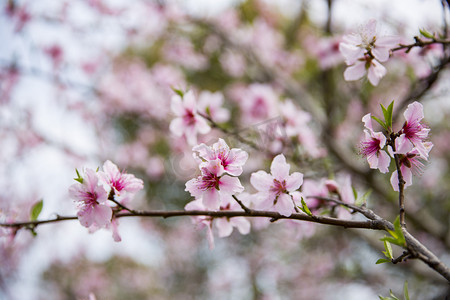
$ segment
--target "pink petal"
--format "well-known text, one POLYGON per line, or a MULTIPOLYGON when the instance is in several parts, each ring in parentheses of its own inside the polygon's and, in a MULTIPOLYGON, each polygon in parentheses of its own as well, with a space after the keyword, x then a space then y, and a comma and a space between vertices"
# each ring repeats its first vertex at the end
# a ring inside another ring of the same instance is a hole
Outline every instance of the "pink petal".
POLYGON ((194 178, 185 183, 187 184, 184 185, 186 186, 185 191, 186 191, 190 192, 191 196, 196 197, 194 198, 199 198, 202 196, 203 192, 199 187, 201 183, 199 182, 199 178, 194 178))
POLYGON ((398 173, 396 169, 392 174, 390 179, 391 185, 393 189, 393 190, 398 192, 399 190, 398 182, 399 184, 398 177, 398 173))
POLYGON ((183 135, 184 129, 185 128, 184 123, 182 118, 176 118, 172 120, 169 127, 170 131, 175 135, 179 137, 183 135))
POLYGON ((376 47, 379 47, 392 48, 396 46, 400 43, 400 38, 397 36, 385 36, 381 37, 377 37, 376 43, 376 47))
POLYGON ((376 48, 372 49, 372 53, 377 60, 381 62, 385 62, 389 59, 390 53, 390 49, 381 47, 374 47, 376 48))
POLYGON ((401 166, 401 170, 403 178, 405 182, 405 188, 412 185, 412 173, 411 169, 405 166, 401 166))
POLYGON ((424 118, 423 105, 420 103, 416 101, 412 103, 408 105, 408 106, 404 113, 404 116, 407 122, 410 123, 417 122, 423 119, 424 118))
POLYGON ((198 152, 198 156, 206 160, 213 160, 216 158, 213 151, 212 151, 210 147, 203 143, 201 144, 196 146, 191 149, 195 152, 198 152))
POLYGON ((82 226, 86 227, 90 227, 94 222, 94 216, 92 213, 92 208, 90 205, 89 207, 85 207, 77 213, 78 218, 82 226))
POLYGON ((185 112, 185 108, 184 107, 182 98, 178 95, 174 95, 171 99, 171 109, 174 114, 179 117, 183 116, 185 112))
POLYGON ((111 222, 112 214, 112 210, 109 206, 103 205, 95 205, 93 208, 93 212, 92 212, 94 220, 95 223, 100 227, 110 223, 111 222))
POLYGON ((290 165, 286 163, 286 160, 283 154, 278 154, 273 160, 271 166, 271 173, 275 179, 276 179, 280 181, 285 180, 289 175, 290 165))
POLYGON ((196 115, 195 119, 196 119, 196 125, 197 130, 200 134, 204 134, 208 133, 211 129, 207 122, 203 117, 196 115))
POLYGON ((364 55, 364 49, 355 46, 350 44, 344 43, 340 43, 339 45, 339 49, 342 55, 344 56, 346 64, 349 65, 354 64, 358 59, 363 57, 364 55))
POLYGON ((203 192, 202 197, 203 201, 203 205, 204 205, 206 209, 218 210, 220 207, 220 198, 219 191, 214 188, 212 188, 203 192))
POLYGON ((195 113, 196 111, 196 100, 193 92, 191 91, 189 91, 185 93, 183 97, 184 106, 186 110, 189 110, 195 113))
POLYGON ((365 127, 371 131, 373 132, 372 121, 371 113, 366 114, 362 119, 362 123, 363 122, 365 127))
POLYGON ((377 86, 381 78, 385 76, 387 71, 385 67, 378 62, 377 60, 373 59, 368 70, 368 78, 371 84, 375 86, 377 86))
POLYGON ((347 68, 344 72, 344 79, 347 81, 353 81, 358 80, 363 77, 366 72, 365 65, 365 61, 357 61, 354 65, 347 68))
POLYGON ((273 205, 273 201, 275 200, 275 196, 267 192, 260 192, 256 194, 255 193, 254 199, 253 197, 255 208, 258 209, 268 209, 272 207, 273 205))
POLYGON ((274 210, 284 216, 289 216, 293 213, 294 209, 294 205, 291 196, 286 194, 282 194, 278 197, 277 202, 274 206, 274 210))
POLYGON ((225 218, 218 218, 214 220, 214 222, 218 231, 219 238, 220 237, 226 237, 232 234, 233 228, 232 224, 225 218))
POLYGON ((249 233, 250 231, 251 224, 250 223, 246 218, 242 217, 236 217, 230 219, 230 223, 235 227, 237 228, 240 233, 244 235, 249 233))
POLYGON ((233 177, 226 175, 225 175, 221 177, 219 181, 219 185, 220 191, 231 195, 237 193, 241 192, 245 189, 244 188, 237 177, 233 177))
POLYGON ((250 182, 258 191, 267 192, 270 188, 273 182, 273 176, 261 170, 261 171, 256 172, 251 174, 250 182))
POLYGON ((406 154, 412 150, 414 146, 410 141, 408 138, 406 138, 405 134, 403 134, 396 138, 395 143, 395 149, 396 149, 395 153, 398 154, 406 154))
POLYGON ((377 21, 374 19, 370 19, 365 26, 364 31, 365 29, 365 33, 368 37, 372 37, 376 36, 376 29, 377 21))
POLYGON ((287 191, 292 192, 298 189, 299 189, 303 182, 303 174, 298 172, 293 172, 286 180, 286 187, 287 191))
POLYGON ((388 167, 389 168, 391 158, 390 157, 385 151, 380 151, 378 159, 378 169, 379 169, 381 173, 386 173, 389 171, 388 167))

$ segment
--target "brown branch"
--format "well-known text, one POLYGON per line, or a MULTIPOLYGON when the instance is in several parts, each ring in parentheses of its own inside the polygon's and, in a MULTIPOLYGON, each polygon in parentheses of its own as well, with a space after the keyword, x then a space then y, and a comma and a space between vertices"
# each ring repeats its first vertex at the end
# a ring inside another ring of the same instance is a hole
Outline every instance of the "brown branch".
MULTIPOLYGON (((385 222, 372 220, 364 221, 346 220, 328 217, 318 216, 311 216, 301 213, 294 213, 290 216, 285 216, 281 215, 277 212, 271 211, 264 211, 249 209, 247 207, 248 211, 209 211, 195 210, 189 211, 183 210, 161 211, 138 211, 121 213, 117 213, 113 216, 117 218, 128 217, 160 217, 165 218, 183 216, 198 216, 221 217, 231 218, 234 217, 261 217, 281 219, 285 219, 298 220, 330 225, 338 226, 346 228, 360 228, 378 230, 385 230, 386 226, 385 222)), ((43 224, 53 223, 70 220, 76 220, 77 216, 67 216, 65 217, 58 217, 54 219, 37 221, 30 221, 10 223, 0 223, 0 227, 21 228, 25 228, 29 226, 37 226, 43 224)))
MULTIPOLYGON (((341 205, 344 205, 361 213, 369 219, 365 221, 349 220, 340 219, 322 216, 311 216, 301 213, 294 213, 290 216, 285 216, 281 215, 277 212, 248 209, 248 211, 206 211, 196 210, 188 211, 184 210, 164 211, 140 211, 120 213, 115 213, 114 217, 118 218, 127 217, 159 217, 166 218, 182 216, 208 216, 214 218, 224 217, 228 218, 239 217, 260 217, 269 218, 272 220, 278 220, 283 219, 304 221, 347 228, 358 228, 376 230, 393 230, 394 226, 388 221, 383 219, 365 207, 359 207, 330 198, 324 198, 324 199, 335 202, 341 205)), ((412 258, 416 258, 421 260, 434 270, 440 274, 450 282, 450 269, 443 263, 429 250, 403 228, 403 231, 407 245, 406 248, 410 253, 412 258)), ((48 220, 19 222, 11 223, 0 223, 0 227, 6 227, 18 229, 25 228, 35 228, 40 225, 70 220, 76 220, 77 216, 67 216, 63 217, 59 216, 57 218, 48 220)))
POLYGON ((442 39, 433 39, 429 41, 424 41, 418 37, 416 36, 413 38, 415 39, 415 43, 404 45, 406 44, 399 44, 399 46, 392 49, 390 50, 393 52, 401 50, 406 49, 406 53, 410 52, 412 48, 417 47, 424 47, 429 45, 436 44, 448 45, 450 44, 450 40, 442 39))

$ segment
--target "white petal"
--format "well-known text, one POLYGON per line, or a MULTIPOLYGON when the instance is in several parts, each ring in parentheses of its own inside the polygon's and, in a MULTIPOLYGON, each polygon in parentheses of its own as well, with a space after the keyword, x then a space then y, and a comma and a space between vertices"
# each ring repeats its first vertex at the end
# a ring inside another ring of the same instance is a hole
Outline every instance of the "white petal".
POLYGON ((287 179, 289 175, 290 165, 286 163, 286 160, 283 154, 278 154, 273 160, 271 166, 271 173, 275 179, 276 179, 280 181, 287 179))
POLYGON ((252 173, 251 176, 250 181, 251 183, 258 191, 265 192, 269 191, 270 188, 273 183, 273 176, 269 174, 264 171, 257 171, 259 172, 252 173))
POLYGON ((274 210, 280 213, 281 215, 286 216, 290 216, 294 211, 294 205, 291 196, 286 194, 282 194, 278 197, 277 202, 274 206, 274 210))

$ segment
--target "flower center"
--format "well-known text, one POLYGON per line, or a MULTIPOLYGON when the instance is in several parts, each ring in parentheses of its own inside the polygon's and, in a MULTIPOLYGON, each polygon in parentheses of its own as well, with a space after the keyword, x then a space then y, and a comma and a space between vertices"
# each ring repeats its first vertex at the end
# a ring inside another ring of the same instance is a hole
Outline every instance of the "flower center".
POLYGON ((283 193, 287 191, 286 188, 286 181, 284 180, 280 182, 279 180, 275 179, 273 180, 273 184, 270 188, 270 191, 278 196, 283 193))
POLYGON ((366 141, 362 142, 361 151, 362 149, 361 154, 365 157, 372 156, 376 154, 377 154, 380 149, 380 140, 372 138, 370 141, 366 141))
POLYGON ((211 173, 206 173, 208 174, 204 174, 201 179, 200 189, 203 190, 208 190, 212 188, 220 189, 219 188, 219 182, 220 178, 216 175, 211 173))
POLYGON ((196 123, 195 117, 194 113, 190 110, 186 110, 184 115, 183 117, 184 123, 188 125, 192 125, 196 123))

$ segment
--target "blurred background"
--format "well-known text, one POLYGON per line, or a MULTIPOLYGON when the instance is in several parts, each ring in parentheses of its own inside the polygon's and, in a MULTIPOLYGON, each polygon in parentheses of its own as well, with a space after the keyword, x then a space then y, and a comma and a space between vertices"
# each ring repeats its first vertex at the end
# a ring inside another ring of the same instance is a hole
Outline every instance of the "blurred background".
MULTIPOLYGON (((388 105, 394 99, 397 129, 404 123, 403 111, 411 101, 422 101, 434 146, 429 160, 407 191, 407 228, 448 265, 450 261, 448 160, 449 73, 441 63, 447 52, 440 44, 397 53, 385 64, 388 73, 375 88, 365 79, 346 83, 342 75, 346 67, 338 48, 344 34, 357 31, 371 18, 378 20, 378 34, 399 36, 404 44, 412 43, 421 29, 447 37, 448 3, 439 0, 365 1, 360 0, 280 1, 184 1, 118 0, 34 1, 0 0, 0 222, 28 221, 31 207, 42 198, 44 204, 40 219, 76 214, 76 206, 67 191, 75 176, 75 168, 98 168, 108 159, 145 181, 145 188, 130 205, 138 210, 181 209, 193 198, 184 190, 186 181, 199 174, 189 142, 170 133, 169 124, 175 116, 169 107, 174 88, 193 91, 205 108, 213 97, 229 112, 220 117, 212 114, 213 103, 205 110, 220 127, 198 137, 199 142, 211 144, 223 137, 230 146, 245 149, 250 155, 240 180, 250 194, 255 191, 249 182, 250 174, 261 169, 268 171, 272 157, 284 152, 293 171, 305 173, 304 193, 323 193, 325 179, 335 179, 342 190, 353 187, 359 196, 371 190, 367 206, 386 219, 394 220, 397 213, 396 195, 390 186, 389 176, 370 169, 358 151, 363 131, 362 116, 369 112, 381 116, 380 104, 388 105), (235 131, 255 143, 257 150, 226 133, 235 131)), ((91 234, 77 220, 38 226, 36 238, 28 229, 13 233, 0 227, 0 299, 88 299, 91 292, 99 299, 378 299, 378 295, 401 294, 405 280, 409 283, 411 299, 441 299, 448 294, 448 283, 420 262, 408 261, 399 265, 374 265, 383 254, 382 233, 284 221, 268 224, 267 220, 252 220, 251 234, 242 235, 235 231, 230 237, 220 239, 216 234, 214 251, 209 249, 205 231, 197 228, 190 218, 156 219, 125 218, 120 220, 121 243, 114 242, 110 231, 103 229, 91 234)), ((316 213, 347 218, 358 218, 341 208, 311 201, 308 206, 316 213)), ((393 251, 400 256, 401 248, 393 251)))

